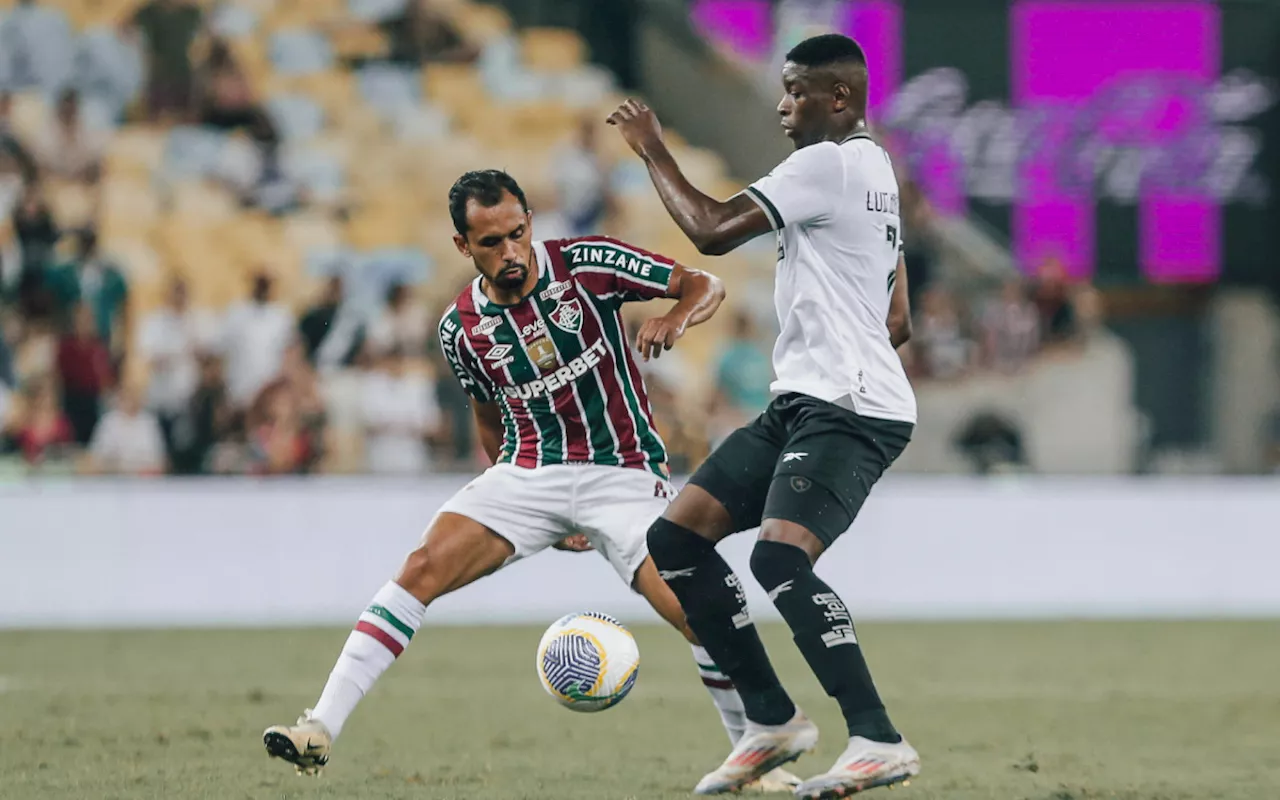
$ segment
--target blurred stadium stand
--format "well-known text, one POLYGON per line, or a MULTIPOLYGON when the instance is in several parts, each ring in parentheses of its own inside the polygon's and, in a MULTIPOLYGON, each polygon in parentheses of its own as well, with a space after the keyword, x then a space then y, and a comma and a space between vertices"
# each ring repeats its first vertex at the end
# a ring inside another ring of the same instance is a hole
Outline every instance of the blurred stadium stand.
MULTIPOLYGON (((108 444, 72 434, 75 414, 99 416, 140 392, 163 433, 167 452, 130 472, 396 472, 371 458, 370 437, 402 437, 424 453, 402 470, 475 469, 479 462, 464 403, 436 359, 430 335, 441 308, 474 273, 454 249, 445 200, 448 187, 464 169, 499 166, 512 172, 530 194, 538 236, 601 231, 718 273, 729 283, 732 307, 682 341, 675 357, 651 369, 658 414, 680 471, 696 463, 719 438, 759 408, 760 364, 772 333, 773 242, 760 240, 724 258, 703 259, 674 226, 620 138, 593 127, 634 87, 655 101, 677 158, 695 185, 726 198, 786 155, 770 111, 776 99, 737 60, 697 37, 684 3, 473 2, 469 0, 151 0, 62 0, 0 5, 0 253, 0 406, 10 469, 115 471, 108 444), (404 398, 426 397, 421 408, 383 407, 369 397, 388 380, 404 398), (76 303, 91 305, 97 325, 82 341, 70 335, 76 303), (95 362, 93 341, 110 357, 102 374, 81 367, 95 362), (247 381, 251 395, 225 398, 227 382, 247 381), (190 306, 168 305, 180 280, 190 306), (155 397, 157 381, 177 398, 168 405, 155 397), (96 231, 96 250, 84 248, 80 230, 96 231), (127 287, 113 300, 104 275, 127 287), (92 378, 69 390, 67 372, 92 378)), ((980 217, 938 211, 903 171, 917 337, 904 353, 921 394, 921 426, 900 467, 915 471, 1002 470, 1122 473, 1157 468, 1262 471, 1278 463, 1266 437, 1275 402, 1237 400, 1276 385, 1275 310, 1269 302, 1240 301, 1257 323, 1245 328, 1221 296, 1200 306, 1200 319, 1219 320, 1213 387, 1185 460, 1153 454, 1152 408, 1140 395, 1173 385, 1169 376, 1143 383, 1143 354, 1105 318, 1122 306, 1083 283, 1063 283, 1051 265, 1019 271, 1004 236, 980 217)))

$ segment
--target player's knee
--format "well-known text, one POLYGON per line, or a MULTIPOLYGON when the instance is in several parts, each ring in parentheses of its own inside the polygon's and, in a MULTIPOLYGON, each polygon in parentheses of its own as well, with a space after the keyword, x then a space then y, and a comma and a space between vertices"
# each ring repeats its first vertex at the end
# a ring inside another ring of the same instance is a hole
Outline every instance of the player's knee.
POLYGON ((648 529, 647 541, 650 554, 660 571, 673 570, 685 568, 696 562, 708 548, 715 548, 712 544, 694 532, 660 516, 648 529))
POLYGON ((416 549, 409 554, 395 581, 422 603, 428 604, 442 594, 447 582, 440 560, 432 555, 425 545, 416 549))
POLYGON ((757 542, 750 557, 750 568, 757 581, 767 592, 771 592, 778 587, 812 569, 809 557, 800 547, 786 543, 762 540, 757 542))

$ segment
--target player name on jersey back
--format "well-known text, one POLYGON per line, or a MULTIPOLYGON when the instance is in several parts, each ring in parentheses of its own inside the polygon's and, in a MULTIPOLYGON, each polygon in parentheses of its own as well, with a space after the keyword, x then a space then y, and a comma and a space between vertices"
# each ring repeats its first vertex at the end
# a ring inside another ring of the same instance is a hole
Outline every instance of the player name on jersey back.
POLYGON ((522 302, 504 307, 485 297, 479 278, 460 294, 440 323, 440 339, 449 365, 468 394, 482 402, 498 402, 504 416, 504 438, 500 460, 527 467, 564 463, 591 463, 641 468, 668 476, 665 447, 655 427, 644 383, 627 340, 620 310, 622 303, 664 296, 673 264, 666 259, 611 239, 590 237, 533 243, 538 281, 522 302))

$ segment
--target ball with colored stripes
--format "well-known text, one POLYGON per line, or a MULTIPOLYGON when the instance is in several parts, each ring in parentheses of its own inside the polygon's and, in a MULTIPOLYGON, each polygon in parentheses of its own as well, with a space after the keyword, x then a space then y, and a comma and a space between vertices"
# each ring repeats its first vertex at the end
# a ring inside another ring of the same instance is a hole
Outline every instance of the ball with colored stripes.
POLYGON ((612 707, 621 701, 633 688, 638 671, 639 651, 634 637, 617 619, 601 613, 577 613, 562 617, 550 626, 541 639, 537 654, 537 667, 540 681, 548 693, 565 707, 582 712, 596 712, 612 707))

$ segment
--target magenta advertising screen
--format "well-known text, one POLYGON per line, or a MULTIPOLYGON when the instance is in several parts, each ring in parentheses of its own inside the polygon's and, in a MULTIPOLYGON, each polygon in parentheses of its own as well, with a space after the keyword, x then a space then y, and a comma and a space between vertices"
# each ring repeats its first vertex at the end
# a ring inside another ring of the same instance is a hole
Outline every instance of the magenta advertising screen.
POLYGON ((1080 0, 1018 0, 993 21, 976 24, 957 0, 952 21, 939 13, 911 15, 898 0, 855 0, 804 5, 808 18, 779 19, 770 3, 753 0, 699 0, 693 18, 705 35, 770 70, 788 45, 822 27, 847 33, 864 45, 872 76, 871 117, 938 209, 953 213, 994 207, 1020 264, 1027 270, 1054 258, 1076 276, 1091 276, 1102 259, 1131 261, 1143 280, 1155 282, 1208 282, 1220 277, 1225 249, 1224 209, 1229 206, 1260 208, 1269 197, 1269 183, 1258 174, 1259 131, 1249 125, 1273 104, 1270 83, 1247 70, 1224 74, 1222 10, 1207 0, 1150 0, 1143 2, 1080 0), (939 53, 951 54, 949 62, 929 61, 939 53))

